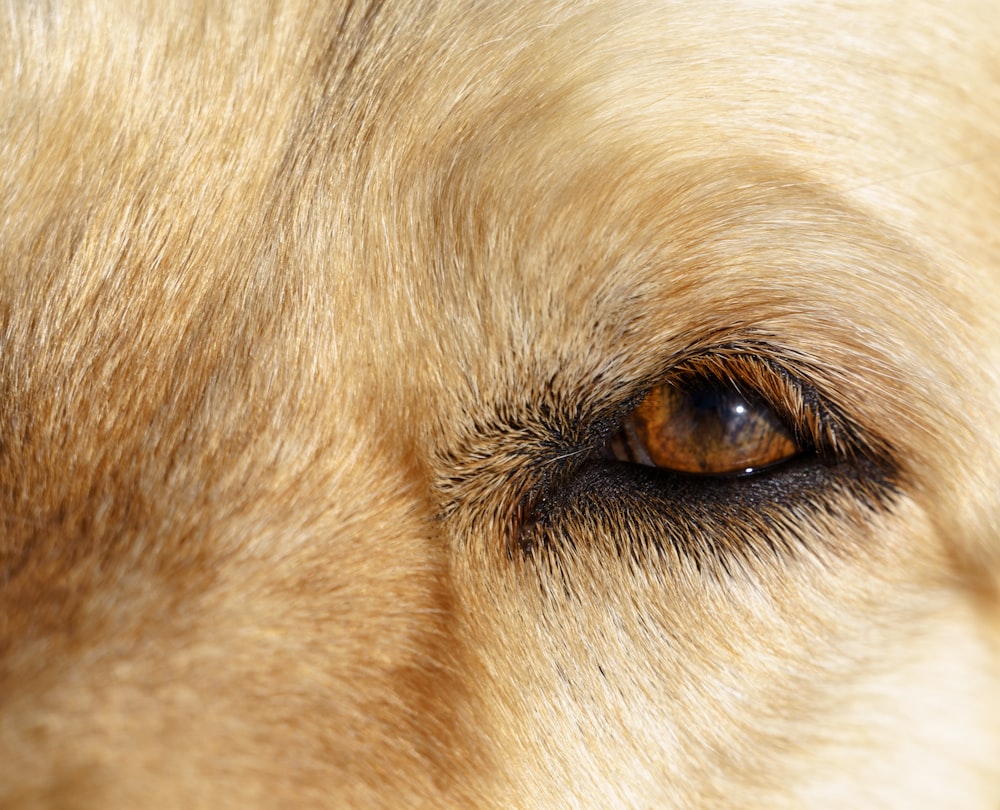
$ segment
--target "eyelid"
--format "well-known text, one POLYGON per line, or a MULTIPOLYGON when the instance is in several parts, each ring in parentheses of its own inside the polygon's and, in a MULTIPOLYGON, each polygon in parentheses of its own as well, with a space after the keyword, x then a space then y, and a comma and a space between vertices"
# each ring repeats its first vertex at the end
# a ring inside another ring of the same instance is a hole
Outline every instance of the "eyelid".
POLYGON ((703 538, 725 535, 733 521, 746 528, 746 548, 759 548, 759 537, 770 537, 768 524, 759 522, 762 509, 793 527, 811 509, 825 514, 850 501, 876 510, 885 506, 899 487, 898 472, 891 444, 853 419, 845 406, 815 381, 829 379, 829 375, 774 347, 722 347, 677 359, 655 376, 633 382, 614 402, 596 403, 574 443, 565 431, 532 466, 531 483, 521 489, 510 524, 512 547, 529 556, 542 547, 557 553, 572 538, 571 527, 579 519, 598 520, 608 527, 609 536, 631 538, 624 548, 633 548, 633 541, 650 549, 675 547, 700 558, 705 548, 713 548, 712 559, 723 554, 703 538), (685 379, 713 380, 730 385, 770 406, 792 433, 803 452, 756 475, 692 475, 670 469, 610 461, 604 449, 625 420, 654 386, 683 383, 685 379))

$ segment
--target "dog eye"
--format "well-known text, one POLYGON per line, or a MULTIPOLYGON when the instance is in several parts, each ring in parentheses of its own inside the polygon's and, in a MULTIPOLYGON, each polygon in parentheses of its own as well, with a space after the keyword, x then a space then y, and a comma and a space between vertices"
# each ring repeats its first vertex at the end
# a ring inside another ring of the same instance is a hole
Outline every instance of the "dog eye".
POLYGON ((627 418, 605 446, 602 455, 606 458, 688 474, 721 476, 746 475, 791 459, 803 450, 772 408, 760 399, 740 392, 734 385, 710 380, 694 380, 686 384, 668 383, 654 388, 627 418))

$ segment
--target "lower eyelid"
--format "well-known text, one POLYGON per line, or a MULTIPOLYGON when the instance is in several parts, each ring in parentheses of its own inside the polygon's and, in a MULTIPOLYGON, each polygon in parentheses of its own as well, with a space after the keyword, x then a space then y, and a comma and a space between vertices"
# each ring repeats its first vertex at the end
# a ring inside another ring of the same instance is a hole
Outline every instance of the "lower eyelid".
POLYGON ((638 465, 595 459, 585 462, 528 508, 518 534, 518 546, 528 557, 543 549, 559 555, 562 542, 576 543, 575 535, 611 537, 618 551, 633 556, 644 548, 653 552, 667 545, 686 555, 700 558, 731 554, 759 556, 791 542, 811 543, 810 520, 837 518, 838 513, 888 509, 898 490, 878 466, 865 460, 827 464, 810 455, 748 478, 695 477, 638 465), (601 532, 580 531, 580 521, 596 521, 607 528, 601 532))

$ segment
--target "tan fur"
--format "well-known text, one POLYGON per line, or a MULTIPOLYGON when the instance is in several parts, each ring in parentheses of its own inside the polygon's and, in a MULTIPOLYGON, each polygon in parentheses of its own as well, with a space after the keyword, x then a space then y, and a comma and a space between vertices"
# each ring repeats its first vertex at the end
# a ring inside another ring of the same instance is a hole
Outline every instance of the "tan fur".
POLYGON ((8 2, 0 13, 0 807, 379 807, 996 808, 1000 802, 1000 89, 1000 16, 992 2, 887 3, 509 2, 8 2), (642 392, 684 367, 732 376, 837 444, 838 465, 719 484, 719 489, 648 490, 585 474, 587 455, 642 392), (780 375, 801 381, 855 433, 825 423, 780 375))

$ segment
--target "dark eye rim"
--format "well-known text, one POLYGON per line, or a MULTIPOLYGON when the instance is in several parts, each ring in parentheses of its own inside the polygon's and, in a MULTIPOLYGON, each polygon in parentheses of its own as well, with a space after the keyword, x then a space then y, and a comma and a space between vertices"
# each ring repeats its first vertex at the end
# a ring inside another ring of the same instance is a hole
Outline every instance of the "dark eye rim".
MULTIPOLYGON (((579 538, 570 526, 591 525, 595 530, 585 535, 588 543, 603 535, 614 539, 617 554, 635 560, 669 551, 693 561, 698 568, 731 555, 795 554, 795 546, 813 547, 808 524, 820 515, 825 519, 862 513, 875 514, 891 509, 900 490, 894 480, 885 477, 881 469, 867 460, 827 463, 813 456, 797 459, 762 474, 744 479, 685 475, 655 468, 590 459, 579 466, 561 485, 534 502, 516 537, 516 547, 524 558, 546 555, 559 558, 568 544, 579 547, 579 538), (733 526, 754 521, 760 533, 735 545, 733 526), (841 498, 850 498, 850 508, 841 498)), ((837 544, 836 536, 820 537, 821 541, 837 544)))

